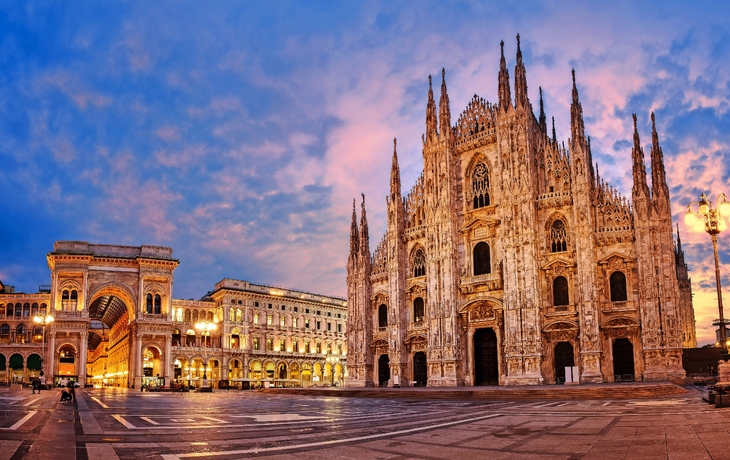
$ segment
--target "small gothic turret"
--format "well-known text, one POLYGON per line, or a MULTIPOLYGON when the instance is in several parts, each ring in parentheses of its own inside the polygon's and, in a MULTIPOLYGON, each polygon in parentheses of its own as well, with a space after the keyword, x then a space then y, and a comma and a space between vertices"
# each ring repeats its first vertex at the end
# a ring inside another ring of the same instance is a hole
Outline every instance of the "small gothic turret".
POLYGON ((511 95, 509 79, 509 75, 504 54, 504 41, 500 41, 501 48, 500 69, 498 79, 498 87, 499 107, 506 112, 511 104, 511 95))
POLYGON ((520 45, 520 37, 517 33, 517 49, 515 71, 515 105, 517 108, 522 107, 529 108, 529 100, 527 90, 526 71, 523 63, 520 45))
POLYGON ((393 140, 394 144, 390 181, 390 197, 391 201, 401 200, 401 185, 400 174, 397 155, 397 140, 395 137, 393 140))
POLYGON ((635 112, 633 115, 634 130, 632 156, 633 193, 635 204, 637 197, 649 198, 649 191, 646 178, 646 172, 644 160, 644 153, 640 143, 640 139, 637 126, 637 118, 635 112))
POLYGON ((437 124, 436 107, 433 93, 432 84, 432 79, 430 74, 428 78, 429 82, 428 98, 426 114, 426 140, 431 141, 435 140, 438 134, 437 131, 437 124))
POLYGON ((453 135, 451 124, 450 106, 445 79, 445 68, 442 68, 442 77, 441 94, 439 106, 439 129, 440 135, 447 139, 453 135))
POLYGON ((572 77, 573 85, 572 92, 571 115, 571 131, 572 141, 574 145, 580 145, 581 147, 585 145, 585 130, 584 126, 582 106, 579 99, 575 76, 575 70, 572 68, 572 77))
POLYGON ((654 111, 651 112, 652 130, 651 165, 652 181, 652 199, 659 208, 668 211, 669 209, 669 192, 666 180, 666 176, 663 158, 663 153, 659 143, 655 122, 654 111))
POLYGON ((539 101, 540 105, 539 122, 539 126, 543 136, 547 136, 547 132, 546 117, 544 109, 543 96, 541 87, 539 87, 539 91, 540 99, 539 101))
POLYGON ((553 116, 552 118, 552 139, 553 143, 557 144, 557 139, 555 125, 555 121, 553 116))
POLYGON ((357 200, 353 199, 353 206, 351 227, 350 242, 350 258, 356 258, 359 253, 359 240, 357 218, 355 206, 357 200))
POLYGON ((369 236, 368 225, 366 216, 365 201, 365 196, 362 192, 361 218, 360 229, 360 242, 359 240, 360 248, 360 252, 364 260, 370 261, 369 236))

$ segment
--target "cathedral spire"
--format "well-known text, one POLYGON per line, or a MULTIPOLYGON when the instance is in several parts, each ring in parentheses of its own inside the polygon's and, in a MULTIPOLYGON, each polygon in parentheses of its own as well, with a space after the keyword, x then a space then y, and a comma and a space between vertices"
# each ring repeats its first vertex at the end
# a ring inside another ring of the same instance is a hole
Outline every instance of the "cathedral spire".
POLYGON ((509 75, 504 54, 504 41, 500 42, 501 49, 500 68, 498 80, 499 82, 498 92, 500 108, 506 112, 508 110, 511 103, 511 95, 510 90, 509 75))
POLYGON ((652 130, 651 165, 652 181, 652 197, 655 198, 661 197, 662 200, 666 200, 668 205, 669 195, 668 187, 666 181, 666 176, 663 158, 663 153, 659 143, 655 122, 654 111, 651 112, 652 130))
POLYGON ((426 114, 426 139, 430 141, 435 139, 437 135, 437 126, 436 107, 433 93, 432 84, 432 78, 430 74, 428 78, 429 82, 428 98, 426 114))
POLYGON ((350 257, 356 257, 359 252, 359 242, 358 227, 356 211, 356 200, 353 199, 352 221, 351 223, 350 246, 350 257))
POLYGON ((637 126, 637 118, 635 113, 632 114, 634 127, 632 158, 633 190, 633 196, 642 195, 646 198, 649 198, 649 192, 647 184, 643 150, 640 144, 640 139, 637 126))
POLYGON ((361 218, 360 227, 360 238, 359 236, 360 251, 361 255, 369 260, 370 256, 368 223, 367 222, 365 204, 365 196, 362 192, 361 218))
POLYGON ((585 131, 583 117, 582 106, 579 100, 578 90, 577 88, 574 69, 572 69, 572 79, 573 85, 572 92, 571 115, 571 133, 573 145, 578 145, 583 146, 585 141, 585 131))
POLYGON ((526 71, 523 63, 520 42, 520 37, 518 33, 516 37, 517 41, 517 49, 515 71, 515 107, 529 107, 529 100, 527 92, 526 71))
POLYGON ((539 89, 540 101, 539 99, 540 105, 539 122, 539 126, 543 136, 547 136, 547 132, 546 117, 544 109, 543 96, 542 89, 540 85, 539 89))
POLYGON ((395 201, 396 199, 400 199, 401 193, 401 184, 399 167, 397 155, 397 141, 395 137, 393 141, 394 145, 391 172, 390 182, 391 200, 395 201))
POLYGON ((445 79, 445 68, 442 68, 442 76, 441 95, 439 105, 439 134, 445 138, 450 138, 452 133, 451 124, 450 106, 445 79))

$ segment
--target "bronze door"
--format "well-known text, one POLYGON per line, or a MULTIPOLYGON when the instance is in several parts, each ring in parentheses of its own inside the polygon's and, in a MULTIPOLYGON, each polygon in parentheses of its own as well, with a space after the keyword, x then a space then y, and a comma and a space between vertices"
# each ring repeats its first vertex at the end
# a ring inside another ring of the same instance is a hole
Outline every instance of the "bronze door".
POLYGON ((485 329, 476 329, 474 336, 474 343, 475 385, 497 385, 499 380, 497 341, 496 335, 493 329, 489 328, 485 329))
POLYGON ((634 365, 633 346, 629 339, 625 338, 619 338, 614 341, 612 349, 613 355, 614 381, 634 381, 634 365))
POLYGON ((413 376, 414 386, 426 386, 427 382, 427 363, 426 354, 423 352, 415 352, 413 359, 413 376))
POLYGON ((384 354, 379 357, 378 362, 378 375, 379 387, 386 387, 390 377, 389 358, 387 354, 384 354))
POLYGON ((574 366, 574 353, 573 346, 568 342, 559 342, 555 347, 554 351, 555 357, 555 369, 556 383, 559 384, 565 383, 565 379, 566 375, 565 371, 565 367, 570 367, 574 366))

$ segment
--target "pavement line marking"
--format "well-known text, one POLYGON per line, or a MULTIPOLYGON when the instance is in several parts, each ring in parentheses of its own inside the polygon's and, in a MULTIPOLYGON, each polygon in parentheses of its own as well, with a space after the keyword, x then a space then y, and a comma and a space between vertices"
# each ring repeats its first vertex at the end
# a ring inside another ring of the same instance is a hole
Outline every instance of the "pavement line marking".
POLYGON ((555 406, 553 407, 561 407, 569 404, 569 402, 564 402, 566 403, 558 404, 555 406))
POLYGON ((91 399, 98 403, 102 408, 107 409, 110 407, 108 406, 102 402, 97 398, 95 397, 91 397, 91 399))
POLYGON ((136 429, 136 427, 127 421, 120 415, 115 414, 111 416, 114 418, 118 421, 123 425, 129 429, 136 429))
POLYGON ((40 397, 39 397, 32 400, 22 404, 25 408, 26 407, 30 405, 33 404, 42 398, 40 397))
POLYGON ((38 412, 36 411, 30 411, 29 413, 17 422, 10 427, 8 428, 3 428, 1 429, 10 430, 15 430, 21 426, 33 416, 38 412))
POLYGON ((202 418, 217 422, 222 423, 229 423, 227 422, 222 420, 207 416, 205 416, 202 418))
POLYGON ((532 406, 536 408, 549 407, 557 403, 553 402, 549 402, 549 403, 538 405, 532 406))
POLYGON ((286 450, 293 450, 313 447, 328 446, 345 443, 362 441, 411 433, 422 431, 426 431, 438 428, 478 421, 501 416, 503 414, 492 414, 488 415, 470 418, 423 427, 414 428, 392 432, 348 438, 336 440, 315 442, 296 445, 271 447, 267 448, 255 448, 243 450, 231 451, 201 452, 181 454, 162 454, 163 460, 181 460, 182 458, 195 457, 224 456, 266 452, 272 452, 286 450))
POLYGON ((611 404, 611 401, 605 403, 603 403, 602 406, 607 406, 611 404))
POLYGON ((140 419, 144 420, 150 423, 151 424, 155 425, 159 425, 159 423, 154 421, 148 417, 140 417, 140 419))

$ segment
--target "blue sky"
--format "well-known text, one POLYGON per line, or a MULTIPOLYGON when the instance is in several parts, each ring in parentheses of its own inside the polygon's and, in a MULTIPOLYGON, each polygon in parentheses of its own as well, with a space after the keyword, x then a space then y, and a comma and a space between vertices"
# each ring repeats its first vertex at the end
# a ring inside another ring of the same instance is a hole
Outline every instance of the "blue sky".
MULTIPOLYGON (((424 131, 427 77, 445 67, 454 121, 475 93, 495 102, 500 39, 504 39, 510 74, 514 74, 515 35, 520 32, 531 99, 536 108, 538 86, 543 86, 547 115, 555 117, 559 139, 568 140, 571 68, 575 68, 589 135, 602 176, 630 197, 631 112, 637 112, 643 145, 650 143, 650 110, 654 110, 666 160, 673 205, 692 272, 699 336, 706 341, 711 335, 708 322, 717 315, 710 238, 685 228, 681 218, 687 203, 703 191, 730 192, 730 11, 726 2, 611 2, 610 6, 584 2, 426 2, 221 2, 199 2, 4 2, 0 3, 0 280, 29 292, 50 281, 45 255, 59 239, 135 245, 154 244, 171 246, 180 260, 174 291, 177 298, 198 298, 226 276, 344 296, 351 199, 366 193, 373 247, 382 233, 393 136, 398 138, 404 188, 409 188, 421 170, 420 135, 424 131)), ((730 264, 730 232, 720 235, 721 262, 730 264)))

